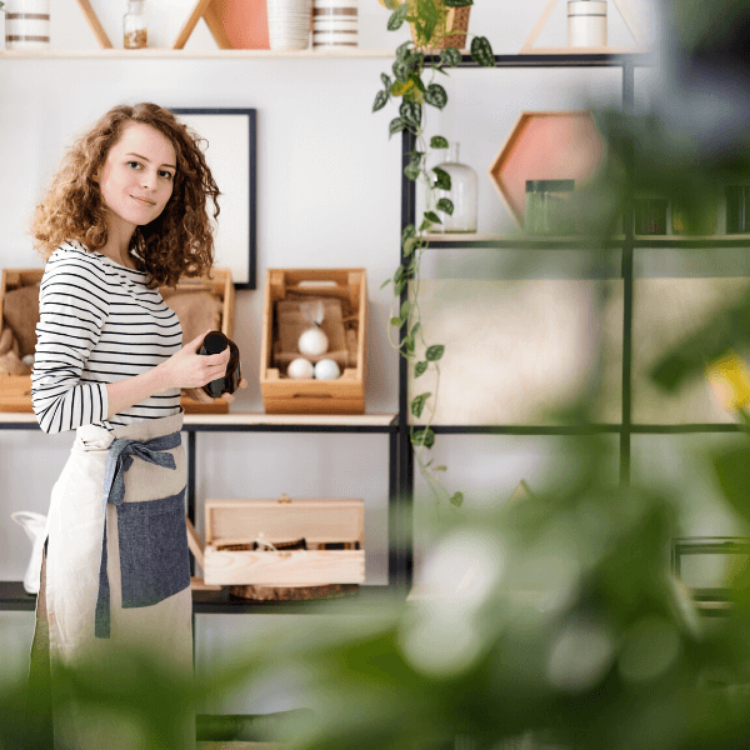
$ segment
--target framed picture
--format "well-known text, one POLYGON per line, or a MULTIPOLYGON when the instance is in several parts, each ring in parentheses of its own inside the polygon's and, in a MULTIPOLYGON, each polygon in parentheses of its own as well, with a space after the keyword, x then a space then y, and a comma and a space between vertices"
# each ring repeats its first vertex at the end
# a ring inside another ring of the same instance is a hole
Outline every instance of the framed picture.
POLYGON ((256 109, 218 109, 172 108, 173 112, 187 125, 207 141, 205 156, 214 178, 222 194, 219 199, 221 209, 215 234, 215 266, 230 268, 236 289, 257 289, 256 261, 256 109))

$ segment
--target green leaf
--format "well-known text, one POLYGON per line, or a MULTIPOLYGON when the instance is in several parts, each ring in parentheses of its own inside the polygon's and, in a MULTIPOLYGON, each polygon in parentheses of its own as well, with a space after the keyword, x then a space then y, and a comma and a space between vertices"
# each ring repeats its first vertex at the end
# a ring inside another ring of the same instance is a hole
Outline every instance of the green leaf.
POLYGON ((390 325, 393 326, 400 328, 403 324, 403 322, 401 318, 397 317, 393 317, 391 318, 390 319, 390 325))
POLYGON ((415 336, 418 331, 419 331, 421 327, 421 323, 417 322, 412 329, 410 333, 411 337, 415 336))
POLYGON ((389 99, 389 93, 384 91, 379 91, 376 96, 372 111, 375 112, 383 108, 387 103, 389 99))
POLYGON ((423 21, 421 31, 425 42, 429 42, 432 38, 436 27, 440 19, 440 14, 433 0, 417 0, 417 10, 419 18, 423 21))
POLYGON ((411 438, 412 445, 416 447, 424 446, 425 448, 429 449, 433 447, 435 440, 435 434, 432 429, 428 428, 415 431, 411 438))
POLYGON ((407 178, 412 181, 416 181, 419 179, 421 172, 421 168, 417 165, 411 164, 404 168, 404 173, 407 178))
POLYGON ((386 91, 390 91, 390 90, 392 83, 391 79, 387 74, 383 73, 381 75, 381 80, 384 86, 386 91))
POLYGON ((412 415, 419 419, 423 411, 425 404, 427 400, 432 394, 428 392, 419 395, 413 399, 410 406, 412 415))
POLYGON ((394 295, 399 296, 406 287, 408 282, 406 280, 402 280, 394 283, 394 295))
POLYGON ((380 288, 381 290, 387 287, 392 281, 392 279, 391 278, 387 278, 381 285, 380 288))
POLYGON ((389 10, 396 10, 401 4, 400 0, 384 0, 385 7, 389 10))
POLYGON ((431 211, 427 211, 424 215, 425 219, 429 221, 432 224, 442 224, 440 217, 435 213, 431 211))
POLYGON ((399 266, 396 271, 394 275, 394 283, 398 284, 399 283, 404 279, 404 271, 403 266, 399 266))
POLYGON ((428 362, 424 361, 421 361, 416 363, 414 371, 414 375, 415 379, 419 377, 424 374, 427 370, 429 366, 428 362))
POLYGON ((389 18, 387 25, 388 31, 396 31, 401 27, 406 19, 408 12, 408 3, 405 2, 393 12, 389 18))
POLYGON ((403 228, 401 239, 403 245, 408 239, 416 236, 416 229, 414 224, 409 224, 403 228))
POLYGON ((438 200, 436 206, 437 210, 439 210, 449 215, 452 215, 454 211, 454 204, 450 199, 446 198, 442 198, 438 200))
POLYGON ((451 67, 455 67, 460 64, 462 57, 461 52, 457 49, 453 47, 449 47, 441 51, 441 59, 443 62, 451 67))
MULTIPOLYGON (((473 5, 473 0, 444 0, 445 7, 451 7, 455 8, 468 7, 473 5)), ((385 0, 387 4, 388 1, 389 0, 385 0)))
POLYGON ((389 126, 389 130, 390 136, 403 131, 406 127, 406 123, 400 118, 395 118, 390 122, 389 126))
POLYGON ((408 356, 412 356, 414 352, 415 348, 415 344, 414 339, 410 336, 406 336, 402 342, 401 347, 404 351, 402 353, 408 356))
POLYGON ((447 92, 445 90, 440 84, 432 83, 428 87, 424 95, 424 98, 427 103, 439 109, 445 108, 448 98, 447 92))
POLYGON ((433 149, 444 149, 449 148, 449 143, 447 139, 441 136, 437 135, 432 137, 430 143, 430 147, 433 149))
POLYGON ((419 230, 421 232, 428 231, 432 223, 430 220, 425 218, 421 224, 419 230))
POLYGON ((494 53, 490 44, 486 37, 474 37, 471 43, 470 50, 472 57, 477 64, 483 67, 495 67, 495 62, 494 53))
POLYGON ((396 50, 396 56, 397 60, 403 61, 407 59, 410 53, 411 41, 406 41, 400 45, 396 50))
POLYGON ((392 69, 397 82, 404 84, 408 83, 411 73, 411 69, 407 62, 402 60, 397 59, 393 64, 392 69))
POLYGON ((436 178, 433 186, 444 191, 450 191, 452 186, 451 178, 448 172, 439 167, 436 167, 432 170, 436 178))
POLYGON ((400 314, 401 318, 405 320, 407 319, 410 313, 413 306, 409 300, 405 300, 401 305, 400 314))
POLYGON ((426 88, 420 76, 416 73, 412 73, 410 76, 410 80, 413 82, 416 89, 423 94, 426 92, 426 88))
POLYGON ((425 156, 424 152, 414 151, 409 153, 410 159, 410 163, 414 165, 421 166, 422 161, 425 156))
POLYGON ((409 257, 414 251, 419 241, 413 237, 407 240, 403 245, 403 253, 404 257, 409 257))
POLYGON ((434 362, 439 360, 443 357, 445 349, 444 345, 433 345, 428 348, 426 352, 425 357, 428 362, 434 362))
POLYGON ((440 465, 433 468, 433 471, 440 472, 446 472, 448 467, 444 465, 440 465))
POLYGON ((402 119, 406 122, 418 128, 421 126, 422 114, 422 106, 416 102, 403 101, 400 107, 399 111, 402 119))
POLYGON ((449 502, 456 507, 461 507, 464 502, 464 496, 462 492, 457 492, 449 498, 449 502))

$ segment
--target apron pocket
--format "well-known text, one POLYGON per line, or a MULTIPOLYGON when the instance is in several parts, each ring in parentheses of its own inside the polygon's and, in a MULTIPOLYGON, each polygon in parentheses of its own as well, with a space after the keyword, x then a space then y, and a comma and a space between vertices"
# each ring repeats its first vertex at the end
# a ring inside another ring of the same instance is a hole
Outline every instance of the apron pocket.
POLYGON ((190 569, 185 518, 184 489, 176 495, 159 500, 129 503, 125 502, 117 507, 118 532, 122 588, 122 608, 133 608, 153 605, 189 587, 190 583, 190 569))

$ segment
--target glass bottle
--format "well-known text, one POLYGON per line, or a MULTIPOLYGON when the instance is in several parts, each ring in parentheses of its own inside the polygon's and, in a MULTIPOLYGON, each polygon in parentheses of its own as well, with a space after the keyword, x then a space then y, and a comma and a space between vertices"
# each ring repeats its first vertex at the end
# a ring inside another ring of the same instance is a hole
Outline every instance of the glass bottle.
POLYGON ((478 182, 476 173, 472 168, 459 162, 459 142, 454 142, 450 147, 448 161, 437 166, 448 173, 451 179, 451 191, 435 190, 436 198, 449 198, 455 207, 452 215, 442 212, 438 213, 443 223, 435 227, 435 231, 442 233, 475 233, 477 229, 477 198, 478 182))
POLYGON ((144 5, 145 0, 128 0, 128 10, 123 19, 124 49, 139 49, 147 47, 147 20, 144 5))

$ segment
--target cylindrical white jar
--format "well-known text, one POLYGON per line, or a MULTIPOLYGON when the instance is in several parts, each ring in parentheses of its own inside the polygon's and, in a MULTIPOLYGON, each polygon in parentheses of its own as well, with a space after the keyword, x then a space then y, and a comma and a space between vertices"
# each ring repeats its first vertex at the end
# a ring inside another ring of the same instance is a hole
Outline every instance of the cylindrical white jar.
POLYGON ((358 46, 358 0, 314 0, 313 19, 313 48, 345 48, 358 46))
POLYGON ((589 0, 569 0, 568 5, 568 47, 607 47, 607 1, 589 0))
POLYGON ((10 50, 17 49, 31 50, 50 48, 50 0, 7 0, 6 5, 5 24, 6 48, 10 50))

